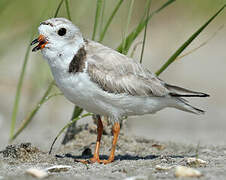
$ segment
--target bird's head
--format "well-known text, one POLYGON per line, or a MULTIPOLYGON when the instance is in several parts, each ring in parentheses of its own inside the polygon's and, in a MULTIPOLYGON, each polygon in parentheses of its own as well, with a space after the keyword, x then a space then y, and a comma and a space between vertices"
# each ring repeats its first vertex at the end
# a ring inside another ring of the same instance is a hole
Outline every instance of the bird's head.
POLYGON ((38 43, 38 45, 33 48, 32 51, 34 52, 40 50, 44 52, 48 51, 48 50, 52 52, 57 51, 55 52, 60 52, 64 49, 68 48, 74 44, 76 42, 82 41, 83 39, 79 29, 70 21, 64 18, 53 18, 47 20, 40 23, 40 25, 38 29, 39 33, 39 37, 36 39, 32 41, 31 45, 38 43))

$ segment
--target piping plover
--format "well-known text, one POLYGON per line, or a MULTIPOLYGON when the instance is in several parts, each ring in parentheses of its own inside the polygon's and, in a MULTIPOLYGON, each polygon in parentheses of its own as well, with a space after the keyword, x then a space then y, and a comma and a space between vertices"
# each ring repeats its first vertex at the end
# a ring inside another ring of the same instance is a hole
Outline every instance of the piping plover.
POLYGON ((171 107, 196 114, 202 114, 205 112, 190 105, 181 97, 207 97, 207 94, 193 91, 166 83, 136 61, 114 50, 99 43, 84 38, 78 27, 68 20, 64 18, 52 18, 41 23, 38 29, 40 36, 32 42, 30 45, 39 44, 31 50, 36 51, 41 50, 43 56, 47 61, 51 69, 54 78, 57 85, 68 100, 90 112, 100 115, 108 116, 111 120, 113 125, 113 140, 111 153, 107 160, 99 160, 99 152, 101 136, 103 131, 103 127, 100 116, 98 116, 98 125, 97 130, 98 134, 94 156, 88 162, 109 163, 113 161, 117 141, 120 129, 119 120, 124 116, 149 114, 154 113, 166 107, 171 107))

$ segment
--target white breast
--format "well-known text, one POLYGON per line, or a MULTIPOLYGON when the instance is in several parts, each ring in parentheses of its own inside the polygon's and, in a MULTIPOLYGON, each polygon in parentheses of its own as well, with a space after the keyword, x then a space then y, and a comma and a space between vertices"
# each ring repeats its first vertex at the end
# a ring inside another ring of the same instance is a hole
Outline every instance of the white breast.
MULTIPOLYGON (((58 73, 53 73, 55 79, 58 86, 68 100, 90 112, 103 115, 109 115, 106 105, 104 100, 105 94, 97 85, 92 82, 87 74, 83 72, 84 73, 77 73, 73 74, 73 73, 62 76, 59 76, 58 73)), ((110 107, 111 111, 113 110, 113 107, 110 107)))

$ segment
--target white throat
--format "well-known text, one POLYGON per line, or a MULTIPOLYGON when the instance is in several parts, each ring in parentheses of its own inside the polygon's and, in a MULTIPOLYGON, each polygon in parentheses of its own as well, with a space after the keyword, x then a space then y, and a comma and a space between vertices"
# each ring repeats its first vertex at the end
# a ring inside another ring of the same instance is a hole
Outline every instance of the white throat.
POLYGON ((64 46, 57 46, 60 48, 53 48, 55 49, 49 48, 44 48, 42 51, 42 53, 45 59, 47 59, 49 65, 54 76, 56 75, 57 76, 62 75, 68 72, 68 70, 70 63, 75 55, 82 46, 84 46, 85 43, 83 37, 76 37, 76 40, 71 43, 64 46))

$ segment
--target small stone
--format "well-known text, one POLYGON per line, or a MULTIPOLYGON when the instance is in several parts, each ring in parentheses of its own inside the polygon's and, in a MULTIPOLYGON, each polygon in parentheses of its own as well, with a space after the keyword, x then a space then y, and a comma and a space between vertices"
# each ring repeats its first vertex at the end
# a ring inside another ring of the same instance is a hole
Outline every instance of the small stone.
POLYGON ((27 170, 26 169, 26 173, 32 176, 37 178, 42 179, 48 176, 48 173, 44 170, 39 169, 35 168, 31 168, 27 170))
POLYGON ((166 167, 166 166, 157 165, 156 164, 155 169, 161 171, 165 171, 169 170, 173 168, 173 166, 166 167))
POLYGON ((198 167, 207 165, 207 161, 201 160, 203 159, 193 158, 188 158, 187 157, 186 162, 188 165, 198 167))
POLYGON ((162 164, 163 163, 167 163, 169 161, 166 159, 161 159, 162 164))
POLYGON ((186 167, 184 166, 177 166, 175 170, 175 176, 178 177, 201 177, 202 175, 203 174, 199 171, 195 169, 186 167))
POLYGON ((163 145, 158 144, 154 144, 151 146, 159 150, 164 150, 166 147, 163 145))
POLYGON ((149 177, 145 176, 137 175, 139 176, 134 176, 125 178, 124 180, 148 180, 148 178, 149 177))
POLYGON ((9 145, 2 151, 0 152, 3 153, 3 157, 5 158, 9 157, 23 160, 27 160, 30 159, 31 155, 35 154, 36 153, 40 151, 35 147, 32 146, 31 143, 22 143, 18 145, 9 145))
POLYGON ((46 171, 51 172, 65 172, 72 168, 72 166, 62 165, 55 165, 57 166, 53 166, 45 169, 46 171))

